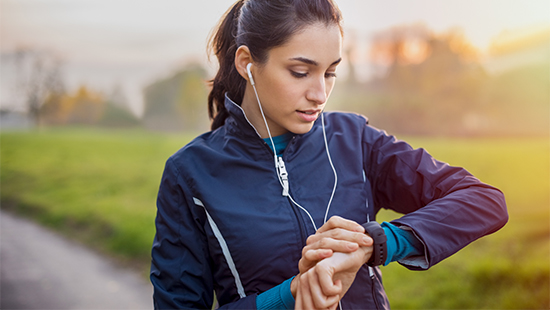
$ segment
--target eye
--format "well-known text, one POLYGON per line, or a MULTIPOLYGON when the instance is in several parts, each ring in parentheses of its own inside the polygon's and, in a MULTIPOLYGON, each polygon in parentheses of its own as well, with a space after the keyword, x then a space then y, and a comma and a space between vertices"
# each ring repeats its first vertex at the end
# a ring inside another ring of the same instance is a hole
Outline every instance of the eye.
POLYGON ((292 70, 290 70, 292 76, 294 76, 296 78, 303 78, 307 77, 308 73, 297 72, 292 70))
POLYGON ((336 78, 337 76, 336 72, 326 72, 325 74, 325 78, 336 78))

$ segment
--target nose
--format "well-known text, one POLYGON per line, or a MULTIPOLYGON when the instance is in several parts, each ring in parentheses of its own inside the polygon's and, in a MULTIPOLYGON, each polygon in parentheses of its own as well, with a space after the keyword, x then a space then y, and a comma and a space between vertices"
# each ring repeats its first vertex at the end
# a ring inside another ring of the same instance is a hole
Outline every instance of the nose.
POLYGON ((312 80, 312 84, 309 87, 306 94, 306 98, 317 105, 321 105, 325 103, 327 99, 327 87, 325 78, 323 77, 316 79, 312 80))

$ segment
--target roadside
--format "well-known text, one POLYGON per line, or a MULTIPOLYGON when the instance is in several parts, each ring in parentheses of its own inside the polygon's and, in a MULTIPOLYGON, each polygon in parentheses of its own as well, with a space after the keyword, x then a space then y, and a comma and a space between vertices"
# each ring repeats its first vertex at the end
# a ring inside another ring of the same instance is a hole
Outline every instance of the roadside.
POLYGON ((0 309, 152 309, 152 286, 145 280, 133 271, 122 269, 103 257, 79 244, 64 238, 28 220, 0 211, 0 309))

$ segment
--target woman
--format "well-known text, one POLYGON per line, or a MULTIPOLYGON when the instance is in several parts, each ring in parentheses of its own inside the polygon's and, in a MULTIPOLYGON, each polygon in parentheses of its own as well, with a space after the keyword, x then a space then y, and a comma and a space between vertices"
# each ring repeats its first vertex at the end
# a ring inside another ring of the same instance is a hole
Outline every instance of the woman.
POLYGON ((422 149, 414 150, 407 144, 368 125, 366 119, 356 114, 323 112, 336 78, 336 68, 341 61, 342 31, 340 11, 331 0, 249 0, 236 2, 223 18, 211 43, 220 64, 208 101, 213 130, 198 137, 168 159, 160 186, 157 204, 156 235, 152 252, 151 280, 154 286, 154 308, 184 308, 211 309, 215 294, 220 308, 252 309, 313 308, 389 309, 378 266, 396 261, 411 269, 427 269, 473 241, 502 227, 508 219, 504 199, 500 191, 479 181, 466 171, 435 160, 422 149), (374 222, 377 213, 382 207, 406 214, 397 220, 379 225, 374 222))

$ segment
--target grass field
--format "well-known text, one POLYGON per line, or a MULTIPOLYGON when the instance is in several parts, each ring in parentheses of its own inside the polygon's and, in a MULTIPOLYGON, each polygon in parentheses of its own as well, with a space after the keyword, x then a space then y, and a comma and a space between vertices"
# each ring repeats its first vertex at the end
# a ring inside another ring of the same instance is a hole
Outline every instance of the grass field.
MULTIPOLYGON (((124 131, 73 128, 24 132, 4 132, 0 134, 0 156, 1 207, 27 216, 45 225, 56 229, 128 264, 132 264, 146 274, 149 267, 149 254, 154 232, 155 200, 165 159, 191 139, 193 135, 172 135, 152 133, 138 130, 124 131)), ((457 254, 427 271, 412 272, 395 263, 383 268, 384 282, 393 309, 549 309, 550 305, 550 145, 548 138, 532 139, 456 139, 411 138, 406 140, 416 147, 423 147, 437 158, 453 165, 463 166, 483 181, 500 188, 505 194, 509 208, 510 220, 506 227, 495 234, 475 242, 457 254)), ((398 215, 386 211, 380 214, 380 219, 388 220, 398 215)))

